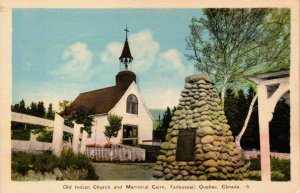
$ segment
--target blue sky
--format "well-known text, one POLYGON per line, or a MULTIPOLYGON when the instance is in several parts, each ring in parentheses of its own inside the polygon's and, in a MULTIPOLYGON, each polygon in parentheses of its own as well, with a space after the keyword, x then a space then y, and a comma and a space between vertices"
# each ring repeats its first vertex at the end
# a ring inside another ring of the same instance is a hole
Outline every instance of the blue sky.
POLYGON ((14 9, 13 14, 13 104, 17 103, 23 98, 28 106, 31 101, 44 101, 46 105, 52 102, 56 108, 60 100, 75 100, 79 93, 115 85, 115 76, 119 70, 119 59, 125 38, 124 28, 128 24, 129 34, 129 43, 132 55, 134 57, 133 70, 138 78, 138 85, 145 102, 149 108, 159 108, 164 109, 168 106, 172 107, 178 103, 179 96, 184 84, 184 78, 188 75, 195 73, 192 60, 188 62, 184 54, 188 53, 185 40, 189 33, 189 25, 192 17, 202 17, 201 9, 14 9))

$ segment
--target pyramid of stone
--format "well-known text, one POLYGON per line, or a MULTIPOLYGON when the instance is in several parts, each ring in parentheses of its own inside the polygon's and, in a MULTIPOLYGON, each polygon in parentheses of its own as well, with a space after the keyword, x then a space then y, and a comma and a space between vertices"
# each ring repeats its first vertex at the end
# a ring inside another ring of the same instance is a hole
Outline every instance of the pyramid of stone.
POLYGON ((160 179, 171 180, 242 180, 248 176, 247 168, 244 165, 243 154, 241 150, 237 147, 231 132, 230 127, 227 123, 227 119, 220 104, 220 99, 216 90, 208 75, 199 74, 186 77, 185 82, 185 87, 182 91, 179 103, 170 123, 170 127, 166 136, 166 140, 161 146, 160 154, 157 158, 153 173, 153 177, 160 179))

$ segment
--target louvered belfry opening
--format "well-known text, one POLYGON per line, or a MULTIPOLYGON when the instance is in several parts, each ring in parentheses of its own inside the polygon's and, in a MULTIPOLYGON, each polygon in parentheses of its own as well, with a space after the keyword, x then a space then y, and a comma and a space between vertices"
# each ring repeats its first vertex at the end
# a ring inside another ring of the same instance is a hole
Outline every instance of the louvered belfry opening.
POLYGON ((248 177, 248 173, 247 168, 245 167, 242 150, 239 149, 234 141, 230 127, 227 123, 227 119, 225 115, 224 111, 220 105, 221 101, 213 83, 207 75, 201 74, 186 77, 184 88, 181 93, 181 97, 179 103, 170 123, 170 127, 166 136, 166 140, 161 146, 160 154, 157 159, 153 174, 154 178, 169 180, 241 180, 248 177))

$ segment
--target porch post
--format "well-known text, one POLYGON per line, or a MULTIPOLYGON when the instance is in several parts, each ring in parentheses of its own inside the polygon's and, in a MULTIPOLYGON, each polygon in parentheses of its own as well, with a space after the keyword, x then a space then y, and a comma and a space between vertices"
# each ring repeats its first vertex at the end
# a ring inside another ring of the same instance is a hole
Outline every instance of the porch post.
POLYGON ((268 101, 267 87, 263 84, 259 84, 258 86, 257 84, 258 100, 258 104, 259 124, 260 144, 261 165, 261 180, 265 182, 271 182, 270 151, 269 126, 269 122, 272 118, 272 111, 269 109, 267 101, 268 101))
POLYGON ((64 119, 59 115, 57 113, 55 114, 54 127, 52 143, 52 146, 53 152, 56 156, 60 156, 61 154, 63 142, 62 143, 63 133, 64 119))
POLYGON ((73 133, 72 146, 73 151, 76 155, 78 152, 79 144, 80 130, 81 126, 82 128, 82 124, 78 124, 74 123, 74 129, 73 133))
POLYGON ((82 141, 81 140, 80 152, 81 154, 85 154, 86 147, 88 134, 85 130, 83 130, 82 141))

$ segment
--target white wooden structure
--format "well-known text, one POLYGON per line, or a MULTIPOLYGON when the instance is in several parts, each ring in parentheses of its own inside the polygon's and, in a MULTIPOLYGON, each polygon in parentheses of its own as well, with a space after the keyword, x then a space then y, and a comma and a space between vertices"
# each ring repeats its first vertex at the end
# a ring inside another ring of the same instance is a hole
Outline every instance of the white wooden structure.
POLYGON ((73 141, 72 148, 74 153, 78 153, 85 154, 85 147, 87 139, 87 132, 83 131, 82 137, 79 129, 83 126, 74 123, 74 129, 64 125, 64 119, 59 115, 55 113, 55 119, 54 121, 37 117, 32 116, 18 113, 14 112, 11 112, 11 121, 30 124, 43 126, 48 127, 54 127, 52 143, 43 143, 32 140, 32 136, 30 141, 16 141, 12 140, 12 148, 16 150, 16 151, 20 150, 31 151, 36 151, 47 150, 51 149, 55 155, 60 156, 63 146, 63 132, 67 132, 73 134, 72 143, 73 141), (82 139, 80 145, 80 138, 82 139))
POLYGON ((259 125, 260 144, 261 166, 261 177, 262 181, 271 181, 271 174, 270 153, 270 149, 269 128, 269 124, 273 117, 273 114, 277 103, 281 97, 285 96, 285 97, 289 103, 289 92, 290 88, 289 79, 289 70, 284 70, 286 71, 281 71, 262 74, 252 76, 247 78, 257 84, 258 103, 259 125))
POLYGON ((94 147, 86 147, 86 151, 85 154, 96 161, 106 161, 110 160, 127 161, 145 161, 146 157, 146 150, 141 148, 119 144, 117 145, 110 147, 112 148, 94 147))
POLYGON ((135 82, 132 82, 130 86, 129 86, 127 90, 118 102, 108 113, 94 115, 94 121, 93 125, 91 138, 88 138, 88 144, 103 144, 108 143, 104 134, 105 127, 109 125, 107 118, 109 114, 115 114, 119 116, 123 117, 122 122, 122 128, 119 132, 117 137, 111 139, 111 143, 119 144, 124 143, 125 140, 136 140, 138 144, 151 144, 151 142, 144 142, 142 141, 152 140, 152 135, 153 119, 149 111, 144 102, 137 86, 135 82), (139 101, 138 108, 138 114, 131 114, 126 112, 126 107, 127 99, 129 95, 135 95, 139 101), (123 135, 125 126, 136 127, 136 135, 127 138, 123 135))

